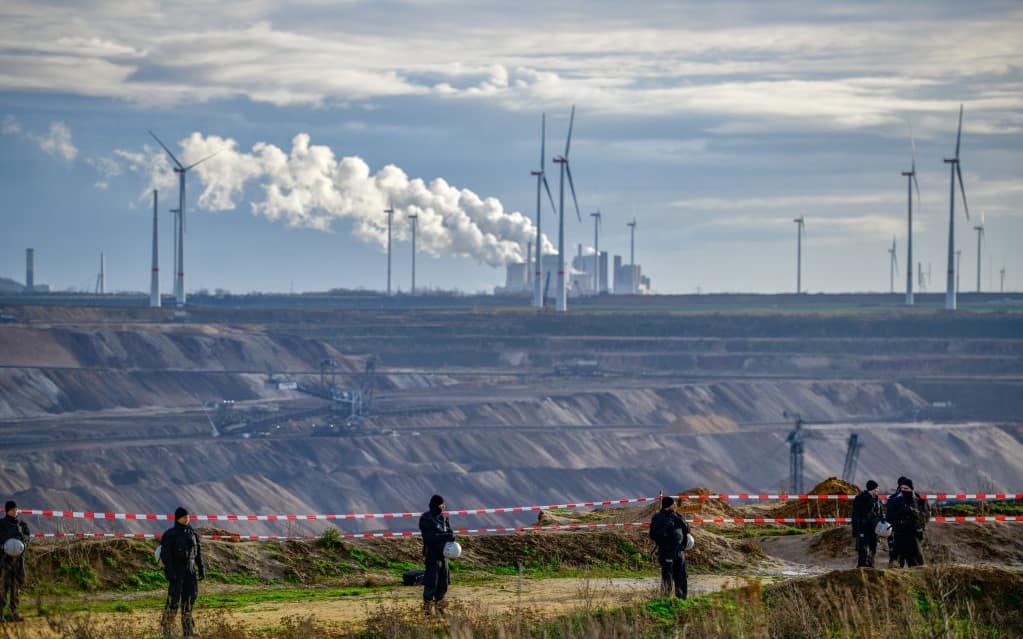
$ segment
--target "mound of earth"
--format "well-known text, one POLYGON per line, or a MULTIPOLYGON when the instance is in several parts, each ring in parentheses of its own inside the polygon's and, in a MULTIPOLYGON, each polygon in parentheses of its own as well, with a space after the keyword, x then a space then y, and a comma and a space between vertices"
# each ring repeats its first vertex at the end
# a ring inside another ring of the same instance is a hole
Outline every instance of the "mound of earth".
MULTIPOLYGON (((850 517, 852 512, 852 499, 847 500, 805 500, 785 502, 768 510, 764 516, 778 518, 813 517, 850 517)), ((830 477, 819 483, 807 494, 814 495, 827 495, 838 494, 855 495, 860 492, 860 488, 850 483, 835 477, 830 477)))

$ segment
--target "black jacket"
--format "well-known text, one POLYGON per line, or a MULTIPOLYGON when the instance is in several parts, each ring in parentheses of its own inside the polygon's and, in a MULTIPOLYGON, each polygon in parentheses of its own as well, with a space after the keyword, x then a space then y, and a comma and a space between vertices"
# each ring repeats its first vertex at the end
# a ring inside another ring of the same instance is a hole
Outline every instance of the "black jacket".
POLYGON ((655 543, 660 553, 671 553, 683 551, 685 544, 685 536, 690 534, 690 528, 684 517, 678 512, 663 509, 654 514, 650 524, 649 536, 655 543))
POLYGON ((873 532, 876 521, 884 516, 879 498, 873 495, 868 491, 864 490, 855 497, 853 501, 852 518, 852 531, 854 536, 861 534, 868 534, 873 532))
POLYGON ((182 577, 193 575, 200 579, 205 578, 205 568, 199 536, 190 525, 182 525, 176 522, 174 526, 163 533, 161 540, 161 561, 168 576, 182 577))
POLYGON ((419 528, 422 535, 424 556, 429 560, 443 558, 443 548, 446 543, 454 541, 455 537, 447 517, 438 509, 431 509, 421 514, 419 521, 419 528))
POLYGON ((31 539, 29 528, 25 522, 15 517, 11 517, 6 514, 0 521, 0 546, 9 539, 13 538, 17 538, 27 545, 31 539))
POLYGON ((927 501, 914 492, 908 493, 897 491, 888 499, 887 506, 888 520, 892 525, 896 532, 911 532, 922 531, 929 519, 930 513, 930 508, 927 501))

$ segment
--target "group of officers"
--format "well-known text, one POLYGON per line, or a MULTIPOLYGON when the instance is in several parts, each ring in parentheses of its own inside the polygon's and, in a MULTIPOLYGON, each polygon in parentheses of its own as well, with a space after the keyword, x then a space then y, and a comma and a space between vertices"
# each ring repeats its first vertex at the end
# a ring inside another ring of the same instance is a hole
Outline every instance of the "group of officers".
POLYGON ((857 553, 857 567, 874 567, 879 538, 887 538, 889 550, 889 567, 910 567, 923 565, 924 561, 921 546, 924 536, 925 527, 930 518, 930 507, 926 499, 914 491, 913 480, 903 476, 898 478, 896 491, 888 497, 885 505, 880 502, 878 483, 872 479, 868 481, 864 490, 854 498, 851 522, 857 553))
MULTIPOLYGON (((928 502, 914 491, 912 479, 900 476, 897 489, 882 506, 877 482, 871 479, 853 501, 852 530, 856 543, 858 567, 873 567, 879 538, 887 536, 890 550, 890 566, 916 566, 924 564, 921 547, 924 528, 930 515, 928 502)), ((206 572, 199 536, 189 523, 189 512, 180 506, 174 513, 174 525, 163 533, 157 555, 169 584, 161 625, 164 636, 172 636, 175 618, 180 610, 182 633, 186 638, 195 634, 192 612, 198 593, 198 581, 204 579, 206 572)), ((450 581, 449 556, 445 549, 455 542, 455 534, 446 515, 444 497, 434 494, 418 522, 422 537, 425 568, 423 579, 423 609, 426 614, 443 613, 446 604, 444 600, 450 581)), ((694 544, 690 527, 684 516, 676 510, 676 499, 665 495, 650 523, 648 536, 656 544, 656 555, 661 568, 662 595, 686 599, 688 590, 685 554, 694 544)), ((19 510, 15 501, 6 501, 4 518, 0 522, 0 544, 4 549, 0 573, 3 598, 0 602, 0 620, 20 621, 19 606, 19 590, 25 581, 25 548, 31 537, 25 522, 17 518, 19 510)))

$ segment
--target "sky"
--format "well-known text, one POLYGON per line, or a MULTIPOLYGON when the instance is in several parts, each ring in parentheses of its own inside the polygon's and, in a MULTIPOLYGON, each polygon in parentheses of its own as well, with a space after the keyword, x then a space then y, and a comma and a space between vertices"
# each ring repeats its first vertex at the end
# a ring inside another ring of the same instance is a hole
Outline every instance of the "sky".
MULTIPOLYGON (((796 217, 805 216, 802 287, 811 292, 888 291, 893 236, 899 268, 896 291, 905 287, 907 179, 914 153, 921 200, 914 203, 914 260, 931 273, 930 291, 944 290, 949 216, 949 175, 960 105, 964 105, 960 159, 970 218, 957 191, 955 224, 962 290, 975 290, 977 274, 977 225, 984 219, 982 287, 997 291, 1004 266, 1006 290, 1023 290, 1023 6, 1016 2, 554 2, 306 0, 297 2, 77 2, 5 0, 0 15, 0 276, 25 281, 25 248, 36 249, 36 279, 60 290, 93 290, 103 252, 109 292, 148 290, 153 188, 159 191, 161 288, 172 291, 172 208, 178 207, 177 178, 150 130, 186 165, 215 154, 186 174, 185 289, 288 292, 385 288, 387 206, 394 207, 393 286, 408 291, 412 256, 409 215, 418 215, 416 286, 479 293, 504 283, 504 264, 525 258, 527 241, 534 239, 542 114, 546 113, 545 173, 556 201, 570 112, 575 105, 570 165, 582 219, 579 223, 566 185, 565 252, 593 245, 593 211, 601 211, 600 248, 629 259, 629 221, 636 218, 635 255, 656 292, 788 292, 796 287, 796 217)), ((557 246, 557 218, 544 194, 541 225, 547 252, 557 246)))

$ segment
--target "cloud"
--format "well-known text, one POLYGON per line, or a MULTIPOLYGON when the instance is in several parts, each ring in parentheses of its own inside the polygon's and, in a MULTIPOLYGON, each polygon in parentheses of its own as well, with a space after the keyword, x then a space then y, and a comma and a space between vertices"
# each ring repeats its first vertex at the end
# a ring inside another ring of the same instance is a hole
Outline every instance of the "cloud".
POLYGON ((63 159, 69 162, 73 160, 78 155, 78 150, 74 145, 72 141, 72 133, 70 128, 64 122, 55 122, 50 125, 48 133, 42 136, 34 137, 42 150, 49 154, 63 159))
MULTIPOLYGON (((249 191, 258 193, 249 201, 253 213, 287 225, 330 232, 337 220, 350 220, 356 238, 384 248, 387 240, 387 207, 393 208, 392 235, 397 240, 410 239, 409 215, 418 214, 417 249, 434 256, 446 255, 468 257, 494 267, 525 259, 527 243, 535 240, 536 230, 530 218, 519 212, 507 212, 496 198, 479 196, 471 190, 455 187, 441 177, 428 181, 410 177, 398 167, 389 164, 373 174, 365 161, 353 155, 338 159, 329 147, 312 144, 308 133, 295 135, 289 152, 260 141, 247 152, 238 150, 235 140, 195 132, 181 143, 183 151, 178 156, 184 164, 215 154, 192 169, 202 188, 197 203, 207 211, 233 210, 249 191)), ((128 162, 130 171, 147 174, 151 180, 142 197, 153 188, 172 188, 176 182, 162 150, 147 147, 142 153, 120 150, 115 154, 128 162)), ((552 244, 544 237, 544 253, 554 253, 552 244)))
POLYGON ((6 135, 13 135, 20 134, 22 131, 21 125, 13 115, 6 115, 0 125, 0 132, 6 135))

